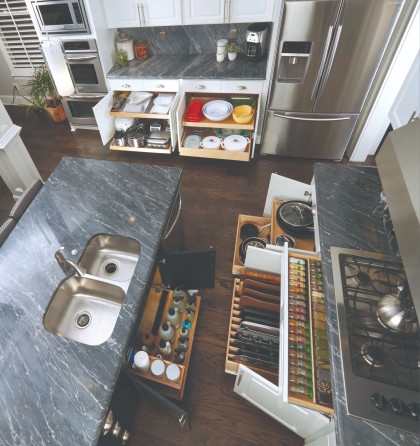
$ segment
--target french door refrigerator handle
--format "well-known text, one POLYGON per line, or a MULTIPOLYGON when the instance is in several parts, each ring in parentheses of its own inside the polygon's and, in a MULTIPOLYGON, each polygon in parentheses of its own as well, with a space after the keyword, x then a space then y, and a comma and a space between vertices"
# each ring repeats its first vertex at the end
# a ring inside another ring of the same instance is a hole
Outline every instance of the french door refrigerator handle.
POLYGON ((326 43, 324 49, 319 70, 317 76, 312 93, 311 98, 312 101, 315 97, 321 82, 322 76, 325 66, 327 59, 328 52, 330 45, 334 29, 334 26, 329 26, 326 43))
POLYGON ((309 118, 294 116, 287 115, 280 113, 276 112, 278 113, 274 113, 275 118, 276 117, 293 120, 306 121, 321 122, 336 121, 340 121, 352 119, 349 115, 336 117, 332 118, 309 118))
POLYGON ((331 53, 327 66, 325 73, 322 77, 322 81, 318 91, 317 98, 321 96, 324 89, 334 60, 341 34, 343 26, 338 24, 331 53))

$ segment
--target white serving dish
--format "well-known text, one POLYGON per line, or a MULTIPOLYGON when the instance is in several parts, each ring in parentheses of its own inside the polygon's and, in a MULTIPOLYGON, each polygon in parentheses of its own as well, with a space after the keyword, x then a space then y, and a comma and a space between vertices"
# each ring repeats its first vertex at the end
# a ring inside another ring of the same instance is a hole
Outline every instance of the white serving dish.
POLYGON ((231 151, 242 152, 246 150, 247 144, 251 143, 250 142, 250 139, 240 135, 232 135, 225 137, 221 145, 226 150, 231 151))
POLYGON ((222 143, 222 139, 219 138, 214 136, 209 136, 205 138, 201 141, 200 145, 203 149, 212 150, 216 150, 220 149, 222 143))

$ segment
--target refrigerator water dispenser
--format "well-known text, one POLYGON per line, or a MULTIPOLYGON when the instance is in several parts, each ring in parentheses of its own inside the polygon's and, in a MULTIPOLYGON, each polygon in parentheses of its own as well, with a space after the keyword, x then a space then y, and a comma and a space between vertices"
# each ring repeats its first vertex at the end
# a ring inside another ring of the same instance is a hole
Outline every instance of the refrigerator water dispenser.
POLYGON ((308 63, 312 42, 296 42, 286 41, 283 42, 280 61, 277 82, 293 83, 303 83, 308 63))

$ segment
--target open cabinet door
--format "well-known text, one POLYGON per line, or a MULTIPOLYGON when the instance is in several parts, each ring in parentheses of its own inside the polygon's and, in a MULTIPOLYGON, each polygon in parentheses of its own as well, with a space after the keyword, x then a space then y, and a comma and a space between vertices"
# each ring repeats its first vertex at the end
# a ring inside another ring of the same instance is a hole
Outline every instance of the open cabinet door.
POLYGON ((92 108, 98 127, 103 144, 105 146, 112 137, 115 131, 115 118, 110 115, 110 111, 112 107, 114 93, 115 92, 111 91, 99 102, 92 108))
POLYGON ((320 414, 314 411, 296 406, 289 403, 284 403, 279 400, 279 388, 250 369, 242 364, 240 364, 234 387, 234 391, 248 401, 294 432, 298 435, 304 438, 312 434, 324 426, 329 422, 327 418, 320 414))

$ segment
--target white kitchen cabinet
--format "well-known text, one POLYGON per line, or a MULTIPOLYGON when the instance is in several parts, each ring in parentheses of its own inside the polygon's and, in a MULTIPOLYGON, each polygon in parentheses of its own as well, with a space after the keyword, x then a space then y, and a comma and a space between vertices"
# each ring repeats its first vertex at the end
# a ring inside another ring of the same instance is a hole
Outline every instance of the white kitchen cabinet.
POLYGON ((232 23, 258 22, 265 21, 273 21, 274 0, 209 0, 205 1, 199 0, 182 0, 183 14, 183 21, 184 25, 193 24, 232 23))
MULTIPOLYGON (((174 151, 177 143, 176 118, 176 111, 180 96, 177 92, 177 88, 174 88, 175 97, 168 113, 163 115, 148 112, 154 101, 152 100, 144 113, 130 112, 131 113, 121 112, 111 112, 114 96, 114 91, 110 91, 93 109, 102 141, 105 146, 111 140, 110 150, 132 151, 137 152, 154 153, 169 154, 174 151), (136 148, 127 146, 118 146, 114 144, 112 140, 115 132, 115 117, 137 118, 147 120, 160 120, 169 121, 171 137, 171 143, 168 149, 145 147, 136 148)), ((167 92, 170 87, 175 87, 171 81, 151 80, 151 85, 160 85, 161 89, 157 91, 152 89, 147 91, 157 95, 163 91, 167 92)), ((119 83, 122 85, 136 85, 134 81, 130 79, 128 80, 114 80, 111 85, 118 87, 119 83)), ((125 89, 116 88, 116 92, 125 89)), ((141 90, 130 90, 133 91, 143 91, 143 87, 141 90)))
POLYGON ((228 3, 228 22, 233 23, 257 22, 270 21, 274 21, 274 16, 273 18, 275 0, 226 0, 228 3))
POLYGON ((104 7, 108 25, 109 28, 147 27, 152 26, 169 26, 182 24, 182 19, 181 0, 123 0, 119 1, 111 0, 104 0, 104 7))
MULTIPOLYGON (((265 249, 248 245, 244 264, 240 273, 250 276, 254 274, 264 274, 279 277, 280 289, 280 322, 278 352, 279 356, 278 369, 273 362, 268 368, 246 358, 246 352, 238 350, 237 340, 241 339, 238 330, 242 321, 241 308, 240 280, 236 278, 234 287, 227 349, 225 372, 237 375, 234 391, 306 440, 305 444, 316 446, 335 445, 334 426, 329 419, 333 412, 330 403, 322 405, 314 386, 314 396, 289 386, 305 387, 304 381, 293 381, 298 384, 289 384, 289 376, 296 376, 296 367, 305 368, 306 361, 311 361, 311 382, 316 383, 318 367, 328 368, 328 359, 317 357, 319 344, 311 331, 318 328, 317 337, 322 329, 326 335, 326 327, 321 328, 314 323, 312 303, 318 300, 316 311, 322 311, 319 301, 321 291, 318 284, 316 290, 309 284, 319 282, 319 255, 315 252, 299 249, 292 250, 268 244, 265 249), (307 319, 296 319, 296 293, 302 293, 298 289, 303 269, 307 271, 302 280, 306 285, 302 289, 306 297, 307 319), (311 339, 311 355, 306 349, 299 350, 288 343, 299 342, 307 345, 308 339, 311 339), (306 261, 306 266, 296 270, 296 259, 306 261), (289 328, 293 319, 293 327, 301 327, 305 324, 310 324, 311 328, 309 333, 309 326, 299 330, 289 328), (290 336, 302 336, 302 330, 305 334, 306 341, 291 338, 290 336), (293 306, 289 305, 289 292, 295 293, 290 299, 294 299, 293 306), (292 351, 294 360, 289 359, 292 351), (304 356, 295 353, 300 350, 304 356), (295 275, 299 276, 297 283, 295 275)), ((299 200, 316 206, 316 197, 314 185, 304 184, 276 174, 272 174, 268 190, 263 220, 272 219, 271 228, 271 236, 274 232, 274 222, 272 213, 278 200, 299 200)), ((318 240, 318 221, 315 213, 314 220, 315 239, 318 240)), ((258 220, 257 226, 261 225, 262 220, 258 220)), ((241 228, 238 222, 238 235, 241 228)))
POLYGON ((206 93, 187 92, 182 90, 177 113, 177 126, 179 145, 179 151, 180 155, 185 156, 240 161, 250 161, 255 149, 256 125, 259 116, 260 98, 259 94, 249 95, 243 95, 232 93, 236 100, 244 99, 244 103, 252 101, 256 110, 250 122, 246 124, 239 124, 235 122, 231 116, 222 121, 212 121, 204 117, 200 122, 192 122, 185 119, 185 112, 190 103, 196 101, 204 103, 214 100, 230 100, 226 94, 210 92, 206 93), (232 151, 221 148, 217 150, 210 150, 201 148, 192 148, 184 146, 184 142, 187 137, 194 134, 198 134, 202 139, 208 136, 213 136, 222 140, 227 136, 231 134, 241 134, 249 139, 246 147, 244 151, 232 151))
POLYGON ((194 25, 199 24, 213 24, 224 23, 226 20, 227 5, 226 0, 208 0, 204 1, 200 0, 183 0, 182 4, 183 10, 183 23, 187 25, 188 24, 194 25))

